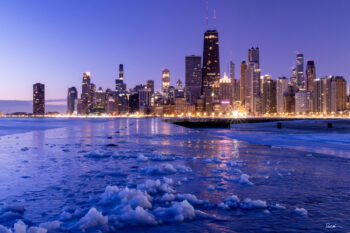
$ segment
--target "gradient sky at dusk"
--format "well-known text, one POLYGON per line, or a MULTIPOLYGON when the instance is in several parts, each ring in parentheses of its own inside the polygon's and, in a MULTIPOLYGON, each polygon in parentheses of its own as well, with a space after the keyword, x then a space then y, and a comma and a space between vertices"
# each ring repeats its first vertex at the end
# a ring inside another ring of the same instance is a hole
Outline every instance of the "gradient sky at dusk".
MULTIPOLYGON (((0 2, 0 99, 27 100, 32 99, 32 84, 39 81, 46 85, 46 99, 65 99, 68 86, 76 86, 81 91, 82 72, 91 71, 92 82, 98 86, 114 88, 114 80, 117 75, 117 65, 123 62, 125 69, 125 79, 128 88, 138 84, 145 83, 147 79, 155 79, 156 89, 160 87, 161 68, 168 67, 171 72, 171 82, 173 86, 178 78, 184 81, 185 55, 202 55, 203 43, 203 34, 206 29, 206 0, 114 0, 92 1, 48 0, 18 1, 5 0, 0 2)), ((217 15, 217 29, 219 33, 221 68, 222 73, 227 71, 228 63, 231 59, 236 63, 236 77, 239 77, 239 63, 247 57, 247 49, 253 46, 259 46, 262 74, 270 74, 274 77, 291 75, 291 68, 295 63, 295 52, 305 53, 305 59, 314 59, 318 78, 331 74, 344 76, 350 82, 350 1, 346 0, 239 0, 209 0, 209 17, 211 26, 214 7, 217 15)))

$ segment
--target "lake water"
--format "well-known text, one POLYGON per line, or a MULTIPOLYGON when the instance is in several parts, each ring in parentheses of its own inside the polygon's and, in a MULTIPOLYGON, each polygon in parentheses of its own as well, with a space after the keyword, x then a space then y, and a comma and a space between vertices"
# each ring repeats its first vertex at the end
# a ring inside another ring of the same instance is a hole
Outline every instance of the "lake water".
POLYGON ((74 119, 34 118, 0 118, 0 226, 0 232, 27 227, 33 232, 95 232, 99 230, 103 232, 189 232, 301 232, 350 231, 350 149, 348 125, 345 121, 334 122, 331 131, 324 126, 325 122, 297 122, 283 123, 283 129, 278 131, 273 123, 235 125, 230 129, 189 129, 163 122, 160 118, 74 119))

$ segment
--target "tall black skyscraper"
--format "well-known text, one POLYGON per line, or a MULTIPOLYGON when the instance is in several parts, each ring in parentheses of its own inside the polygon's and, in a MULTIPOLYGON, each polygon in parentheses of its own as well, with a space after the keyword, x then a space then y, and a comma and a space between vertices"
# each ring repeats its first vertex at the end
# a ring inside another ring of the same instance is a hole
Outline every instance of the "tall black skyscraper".
POLYGON ((115 80, 116 86, 116 90, 117 92, 121 92, 126 90, 126 85, 123 81, 124 77, 124 68, 123 64, 119 64, 119 77, 115 80))
POLYGON ((76 88, 74 87, 70 87, 72 88, 68 88, 67 101, 67 114, 72 114, 78 109, 75 109, 76 103, 78 97, 78 93, 76 88))
POLYGON ((44 115, 45 113, 45 85, 40 83, 37 83, 33 85, 33 114, 36 115, 44 115))
POLYGON ((218 97, 220 74, 219 48, 218 32, 215 30, 207 30, 204 35, 203 63, 202 70, 202 94, 210 94, 215 99, 219 98, 218 97))
POLYGON ((195 104, 196 100, 200 97, 201 93, 202 77, 201 62, 201 58, 202 57, 193 55, 191 56, 186 56, 185 59, 185 93, 187 101, 188 102, 192 104, 195 104))

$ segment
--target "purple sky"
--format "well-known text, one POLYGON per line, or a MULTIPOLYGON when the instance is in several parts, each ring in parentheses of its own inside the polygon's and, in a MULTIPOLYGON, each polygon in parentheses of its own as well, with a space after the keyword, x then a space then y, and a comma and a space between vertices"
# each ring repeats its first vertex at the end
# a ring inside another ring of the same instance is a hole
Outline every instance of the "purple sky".
MULTIPOLYGON (((115 0, 91 1, 51 0, 15 1, 5 0, 0 2, 0 99, 30 100, 32 96, 32 83, 41 82, 46 85, 46 99, 65 99, 68 86, 77 86, 80 94, 83 71, 91 71, 92 81, 98 86, 113 88, 118 64, 124 62, 125 78, 128 88, 143 83, 148 79, 154 79, 158 90, 160 86, 161 68, 168 67, 171 72, 171 82, 173 86, 178 78, 184 81, 185 55, 202 55, 203 43, 203 34, 206 28, 205 18, 206 0, 115 0)), ((350 82, 350 0, 247 0, 223 0, 217 1, 209 0, 209 18, 212 19, 214 7, 217 15, 217 29, 219 33, 221 66, 222 72, 227 71, 228 63, 231 59, 236 63, 236 77, 239 77, 238 67, 241 60, 247 58, 247 50, 252 46, 259 46, 261 62, 262 74, 270 74, 275 78, 282 76, 290 77, 292 67, 295 63, 295 52, 305 53, 305 59, 314 59, 318 78, 329 74, 342 75, 350 82)))

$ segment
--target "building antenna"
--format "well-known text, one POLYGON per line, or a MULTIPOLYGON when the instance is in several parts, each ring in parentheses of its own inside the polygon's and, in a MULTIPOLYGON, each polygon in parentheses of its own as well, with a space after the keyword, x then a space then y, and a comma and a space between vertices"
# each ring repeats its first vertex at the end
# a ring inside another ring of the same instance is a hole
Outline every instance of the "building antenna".
POLYGON ((216 31, 216 9, 214 9, 214 17, 213 15, 214 23, 214 28, 216 31))
POLYGON ((206 28, 208 31, 208 0, 206 2, 206 28))

